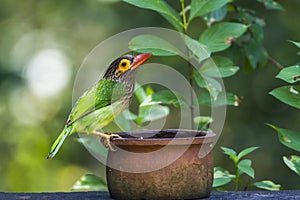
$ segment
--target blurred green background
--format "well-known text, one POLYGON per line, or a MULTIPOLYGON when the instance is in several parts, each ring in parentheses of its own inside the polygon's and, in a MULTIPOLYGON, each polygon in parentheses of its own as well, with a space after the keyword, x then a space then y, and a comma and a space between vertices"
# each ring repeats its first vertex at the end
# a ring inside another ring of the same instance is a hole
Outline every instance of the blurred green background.
MULTIPOLYGON (((138 9, 121 2, 94 0, 79 1, 39 0, 20 1, 12 0, 2 0, 0 8, 0 156, 0 191, 69 191, 73 183, 81 176, 87 173, 92 173, 104 176, 104 168, 86 150, 82 145, 71 139, 67 140, 58 156, 51 160, 45 159, 51 144, 61 130, 72 105, 72 97, 73 83, 77 71, 84 59, 97 44, 109 37, 122 31, 134 28, 151 26, 171 28, 165 20, 152 11, 138 9)), ((279 71, 272 63, 249 74, 240 69, 237 75, 225 80, 225 85, 227 90, 244 97, 242 104, 238 107, 228 107, 225 125, 222 134, 214 150, 215 164, 224 166, 233 167, 229 161, 221 152, 219 146, 231 147, 239 151, 250 146, 260 146, 259 150, 250 155, 256 174, 256 180, 270 179, 282 185, 284 189, 300 189, 299 177, 287 168, 282 161, 282 155, 297 154, 279 143, 276 133, 263 123, 268 122, 289 129, 300 130, 299 122, 300 116, 297 110, 281 103, 267 93, 284 83, 274 78, 279 71)), ((279 1, 284 7, 286 11, 267 11, 259 4, 248 0, 240 2, 257 11, 258 15, 265 19, 267 25, 265 29, 265 46, 272 57, 276 58, 282 65, 287 66, 296 63, 299 59, 296 47, 287 42, 287 40, 300 41, 299 11, 300 7, 300 0, 279 1)), ((203 22, 198 22, 203 27, 203 22)))

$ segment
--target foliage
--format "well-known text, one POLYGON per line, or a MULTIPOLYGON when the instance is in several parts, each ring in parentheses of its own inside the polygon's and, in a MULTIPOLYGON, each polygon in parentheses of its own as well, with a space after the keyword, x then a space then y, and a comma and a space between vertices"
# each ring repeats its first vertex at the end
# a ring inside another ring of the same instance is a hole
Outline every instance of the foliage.
MULTIPOLYGON (((238 66, 234 65, 230 58, 230 54, 234 57, 246 58, 247 69, 255 69, 258 65, 263 66, 267 63, 268 54, 262 43, 264 37, 263 28, 265 24, 263 20, 257 16, 253 10, 248 9, 238 6, 235 1, 227 0, 193 0, 188 3, 183 0, 172 2, 172 5, 163 0, 152 1, 122 0, 127 3, 145 9, 151 10, 156 12, 163 16, 177 31, 179 31, 187 49, 187 52, 182 52, 164 39, 153 35, 140 35, 135 37, 130 41, 129 46, 131 50, 144 53, 151 52, 157 56, 172 56, 179 55, 186 58, 188 63, 193 57, 202 67, 198 70, 192 70, 192 66, 188 64, 190 86, 195 82, 197 87, 202 89, 199 98, 199 104, 212 106, 231 105, 238 106, 242 99, 236 95, 231 93, 227 93, 220 95, 223 91, 221 84, 217 80, 218 77, 229 77, 235 74, 239 70, 238 66), (207 27, 203 30, 197 27, 199 39, 194 39, 189 36, 188 31, 192 22, 195 18, 199 18, 207 23, 207 27), (218 56, 214 56, 208 59, 212 53, 215 54, 226 50, 229 52, 227 57, 218 56), (225 17, 231 13, 235 18, 230 20, 225 17), (173 8, 176 4, 181 6, 179 11, 173 8), (236 47, 242 50, 235 51, 236 47), (246 55, 240 55, 242 51, 246 55)), ((258 0, 256 1, 264 5, 266 9, 275 10, 282 10, 282 6, 275 1, 271 0, 258 0)), ((191 118, 195 120, 198 116, 193 116, 193 95, 191 91, 190 100, 191 118)))
POLYGON ((150 52, 154 55, 169 56, 178 55, 182 54, 181 53, 178 49, 168 42, 156 36, 152 35, 139 35, 141 36, 137 36, 132 39, 129 44, 130 48, 134 51, 138 51, 142 53, 145 53, 150 52), (157 46, 160 46, 160 48, 157 48, 157 46), (143 44, 142 46, 139 44, 143 44))
POLYGON ((259 147, 250 147, 243 150, 239 153, 232 149, 224 147, 221 147, 223 153, 227 155, 231 160, 233 162, 234 166, 235 173, 231 174, 227 169, 220 167, 215 167, 214 170, 214 178, 213 187, 218 189, 221 190, 225 190, 224 186, 232 182, 235 184, 235 191, 239 190, 240 184, 244 184, 244 190, 248 190, 249 186, 254 186, 261 189, 270 190, 278 190, 280 189, 280 185, 276 184, 269 180, 265 180, 258 182, 253 183, 251 184, 250 180, 255 178, 255 172, 252 166, 252 161, 249 159, 243 159, 244 157, 257 149, 259 147), (248 176, 248 181, 247 179, 242 177, 243 174, 247 176, 248 176))
POLYGON ((87 174, 83 176, 72 186, 71 190, 78 191, 106 191, 108 190, 106 182, 101 178, 91 174, 87 174))
POLYGON ((244 34, 247 29, 247 26, 243 24, 238 23, 226 22, 222 22, 224 23, 219 23, 212 26, 206 29, 201 35, 199 39, 199 42, 206 45, 211 52, 215 52, 222 51, 230 47, 233 41, 237 38, 244 34))
MULTIPOLYGON (((300 86, 294 85, 300 81, 300 65, 294 65, 289 67, 284 68, 280 71, 276 77, 290 84, 295 84, 293 85, 289 85, 280 87, 273 90, 269 93, 273 96, 284 103, 293 107, 300 109, 300 86)), ((279 141, 284 145, 293 150, 300 152, 300 132, 298 132, 287 129, 280 128, 271 124, 267 124, 272 128, 278 133, 279 141)), ((283 160, 286 165, 293 171, 300 176, 300 155, 291 155, 289 156, 283 156, 283 160)), ((295 45, 300 49, 300 43, 291 41, 295 45)))
MULTIPOLYGON (((255 69, 258 65, 262 66, 266 64, 268 56, 268 54, 262 43, 264 36, 263 30, 265 23, 260 17, 256 15, 255 11, 248 8, 244 8, 236 4, 236 1, 226 0, 213 0, 209 1, 205 0, 193 0, 187 6, 184 0, 180 0, 181 4, 181 11, 177 11, 164 0, 151 1, 124 0, 125 2, 143 9, 149 9, 157 12, 163 16, 177 31, 187 34, 191 22, 196 18, 201 18, 206 21, 208 27, 204 30, 200 30, 197 32, 202 32, 199 38, 198 42, 207 46, 210 52, 215 52, 222 51, 230 47, 233 42, 235 45, 243 51, 233 51, 236 57, 242 58, 241 53, 245 53, 246 61, 251 66, 245 66, 249 69, 255 69), (226 20, 226 15, 229 15, 229 13, 234 15, 234 19, 235 23, 231 22, 220 22, 226 20), (242 35, 244 35, 238 42, 237 39, 242 35), (189 12, 189 18, 187 15, 189 12)), ((273 0, 258 0, 256 1, 264 5, 266 9, 273 10, 283 10, 282 6, 277 2, 273 0)), ((147 36, 138 36, 140 42, 130 47, 134 50, 142 52, 149 42, 147 40, 147 36)), ((165 54, 156 52, 156 51, 164 47, 158 43, 151 45, 155 50, 155 55, 166 56, 165 54)), ((193 51, 191 47, 189 51, 193 51)))
MULTIPOLYGON (((273 125, 267 124, 271 127, 276 131, 277 131, 280 142, 284 145, 296 151, 300 152, 300 145, 299 141, 300 137, 299 138, 300 134, 299 132, 292 131, 288 129, 285 129, 277 127, 273 125)), ((293 171, 300 176, 300 156, 298 155, 291 155, 287 156, 283 156, 283 160, 286 165, 293 171)))
POLYGON ((254 186, 258 188, 272 191, 280 190, 281 188, 282 187, 278 184, 275 184, 275 183, 269 180, 261 180, 263 181, 253 183, 254 186))
POLYGON ((166 103, 169 104, 178 105, 178 102, 176 98, 168 94, 165 95, 165 96, 161 93, 154 93, 153 89, 149 86, 144 90, 143 88, 138 85, 137 84, 137 88, 134 93, 139 103, 138 112, 139 113, 135 114, 128 110, 128 109, 121 114, 117 119, 118 122, 122 124, 122 127, 127 127, 128 131, 130 130, 130 122, 131 120, 135 122, 136 124, 141 126, 144 123, 149 122, 160 119, 166 117, 169 113, 170 112, 168 107, 160 104, 166 103), (159 100, 155 100, 158 98, 155 96, 159 96, 159 100))
POLYGON ((286 86, 283 86, 279 88, 276 88, 269 93, 281 101, 286 104, 294 107, 300 109, 300 103, 299 105, 300 98, 300 94, 299 96, 300 90, 300 86, 297 86, 290 85, 286 86))
MULTIPOLYGON (((187 58, 188 63, 193 57, 202 67, 198 70, 192 70, 192 66, 188 65, 189 71, 189 81, 192 86, 194 81, 198 87, 204 89, 201 93, 199 104, 206 105, 233 105, 238 106, 241 100, 238 96, 231 93, 221 95, 223 88, 215 78, 224 77, 222 78, 233 76, 240 68, 232 63, 229 57, 215 56, 210 59, 208 59, 212 53, 220 52, 226 50, 236 42, 238 38, 242 36, 252 25, 252 20, 250 23, 226 22, 207 22, 207 26, 204 30, 198 29, 199 39, 194 39, 188 36, 188 30, 192 21, 197 18, 207 21, 208 19, 212 20, 213 16, 217 16, 218 21, 222 21, 225 17, 227 11, 231 11, 229 7, 234 5, 233 2, 227 0, 217 1, 192 1, 187 5, 184 0, 177 1, 181 6, 181 10, 177 11, 165 1, 161 0, 157 1, 147 1, 125 0, 125 2, 138 7, 155 11, 162 15, 178 31, 179 31, 187 49, 187 52, 182 52, 171 44, 166 40, 157 36, 151 35, 140 35, 133 38, 129 44, 129 49, 140 52, 151 52, 157 56, 170 56, 179 55, 187 58)), ((238 7, 236 10, 238 21, 245 21, 238 15, 241 13, 247 13, 238 7)), ((191 117, 197 122, 200 116, 193 116, 192 105, 190 105, 191 113, 191 117)), ((254 54, 257 49, 252 49, 247 52, 254 54)), ((191 104, 193 104, 193 97, 191 93, 190 99, 192 99, 191 104)), ((251 15, 253 21, 258 19, 251 15)), ((260 54, 256 56, 262 56, 260 54)))

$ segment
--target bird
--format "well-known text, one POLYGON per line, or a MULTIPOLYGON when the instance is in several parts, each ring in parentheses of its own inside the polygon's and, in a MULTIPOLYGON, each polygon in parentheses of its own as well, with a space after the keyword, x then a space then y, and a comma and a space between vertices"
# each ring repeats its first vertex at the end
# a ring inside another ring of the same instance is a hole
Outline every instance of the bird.
POLYGON ((134 91, 136 69, 148 60, 153 55, 150 53, 143 53, 135 56, 131 55, 124 55, 114 60, 109 66, 100 80, 91 87, 80 97, 78 99, 71 111, 62 131, 52 145, 46 159, 52 158, 56 155, 66 138, 70 135, 77 132, 83 132, 87 134, 93 134, 99 136, 103 145, 111 150, 115 150, 110 143, 110 139, 115 137, 120 139, 119 135, 111 133, 101 133, 99 130, 109 124, 118 115, 128 107, 131 101, 134 91))

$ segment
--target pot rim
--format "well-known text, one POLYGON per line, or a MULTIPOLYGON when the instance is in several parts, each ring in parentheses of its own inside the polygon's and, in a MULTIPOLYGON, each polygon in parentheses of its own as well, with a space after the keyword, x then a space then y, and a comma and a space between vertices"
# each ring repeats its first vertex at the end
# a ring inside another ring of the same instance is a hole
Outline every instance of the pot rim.
POLYGON ((112 138, 111 142, 117 146, 126 146, 130 145, 143 146, 154 146, 177 145, 181 145, 202 144, 213 143, 216 139, 216 134, 212 132, 203 131, 199 130, 179 129, 164 129, 160 130, 143 130, 124 132, 118 132, 114 133, 121 136, 123 138, 112 138))

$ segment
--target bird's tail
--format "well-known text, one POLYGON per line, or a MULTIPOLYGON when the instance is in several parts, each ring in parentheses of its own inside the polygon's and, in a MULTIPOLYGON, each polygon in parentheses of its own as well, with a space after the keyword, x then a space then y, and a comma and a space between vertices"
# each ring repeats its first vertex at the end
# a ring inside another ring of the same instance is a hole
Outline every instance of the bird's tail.
POLYGON ((52 158, 54 157, 60 148, 66 138, 71 132, 73 127, 72 126, 68 126, 67 128, 66 126, 58 137, 53 144, 47 157, 47 159, 52 158))

